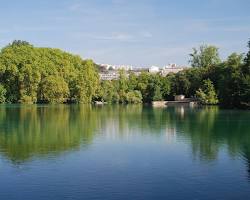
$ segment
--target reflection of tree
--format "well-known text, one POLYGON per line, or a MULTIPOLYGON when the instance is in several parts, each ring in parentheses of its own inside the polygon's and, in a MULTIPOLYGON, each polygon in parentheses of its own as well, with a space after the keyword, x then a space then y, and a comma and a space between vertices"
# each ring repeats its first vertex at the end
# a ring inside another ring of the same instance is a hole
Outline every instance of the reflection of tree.
POLYGON ((243 147, 242 153, 246 161, 246 165, 248 174, 248 178, 250 181, 250 145, 243 147))
POLYGON ((27 160, 33 156, 46 155, 50 153, 58 153, 74 149, 80 147, 80 145, 85 146, 90 143, 94 138, 94 133, 105 134, 112 134, 118 137, 125 137, 129 135, 137 133, 142 134, 154 134, 159 135, 166 127, 166 117, 170 117, 164 114, 164 109, 154 110, 151 108, 146 108, 140 105, 118 106, 93 107, 84 105, 54 105, 49 106, 27 105, 20 106, 0 106, 0 148, 4 155, 14 162, 22 162, 27 160))
POLYGON ((192 110, 188 112, 186 112, 186 114, 180 125, 177 125, 182 129, 181 133, 188 134, 187 137, 191 139, 190 140, 192 144, 192 148, 194 155, 198 156, 203 160, 212 160, 216 158, 219 148, 219 147, 218 143, 214 140, 216 136, 214 134, 214 125, 216 116, 218 113, 218 108, 216 107, 211 107, 209 108, 205 108, 198 110, 192 110))
MULTIPOLYGON (((192 109, 183 107, 170 107, 165 109, 146 107, 139 105, 94 107, 79 105, 66 106, 68 105, 42 106, 0 106, 0 150, 10 159, 16 162, 21 162, 26 160, 33 156, 42 155, 46 155, 51 152, 58 153, 86 146, 91 143, 97 133, 101 135, 120 137, 124 137, 135 134, 150 134, 157 137, 167 133, 165 131, 170 131, 175 138, 173 131, 177 134, 177 138, 183 137, 190 141, 194 157, 203 160, 212 160, 216 159, 220 149, 226 147, 231 156, 243 155, 247 161, 247 164, 250 172, 250 142, 249 125, 250 113, 242 111, 231 111, 221 110, 216 107, 209 107, 200 109, 196 108, 192 109)), ((170 133, 167 137, 171 137, 170 133)))
POLYGON ((95 123, 95 112, 91 112, 90 108, 85 108, 65 106, 52 106, 48 107, 44 106, 41 107, 37 106, 23 106, 21 107, 0 107, 0 113, 6 113, 1 115, 0 120, 0 147, 7 157, 16 162, 24 161, 33 155, 44 155, 52 152, 57 153, 79 147, 82 141, 86 144, 90 143, 93 138, 93 131, 95 123))
POLYGON ((248 169, 249 176, 250 178, 250 134, 249 130, 250 126, 250 113, 246 111, 240 111, 220 110, 216 107, 206 107, 208 108, 196 109, 186 109, 184 117, 178 117, 178 111, 173 116, 171 122, 172 125, 176 127, 179 136, 183 136, 187 138, 191 142, 192 146, 193 154, 196 158, 197 156, 202 160, 212 160, 216 159, 219 151, 219 149, 226 147, 229 153, 232 157, 236 156, 243 155, 246 160, 246 164, 248 169))
POLYGON ((212 159, 212 160, 216 158, 220 147, 223 145, 227 146, 228 150, 232 156, 242 151, 243 145, 247 142, 250 146, 249 135, 249 127, 248 120, 249 122, 250 113, 249 112, 222 110, 220 110, 216 107, 206 107, 208 108, 196 109, 186 109, 185 113, 184 118, 181 119, 177 116, 173 117, 172 122, 176 127, 180 135, 184 136, 191 141, 194 155, 199 155, 201 159, 209 160, 212 159))

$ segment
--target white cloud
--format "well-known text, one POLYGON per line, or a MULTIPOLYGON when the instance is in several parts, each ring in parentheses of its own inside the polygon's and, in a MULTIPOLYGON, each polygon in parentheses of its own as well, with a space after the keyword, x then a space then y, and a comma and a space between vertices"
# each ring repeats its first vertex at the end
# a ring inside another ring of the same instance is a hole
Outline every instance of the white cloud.
POLYGON ((74 37, 80 39, 84 38, 88 39, 97 40, 109 41, 128 42, 137 42, 142 41, 146 38, 151 38, 152 36, 153 35, 149 32, 145 31, 142 31, 138 33, 133 33, 119 32, 107 33, 102 35, 98 34, 87 34, 83 32, 74 33, 73 36, 74 37))
POLYGON ((87 34, 79 32, 80 33, 76 33, 73 35, 79 38, 87 38, 95 40, 102 40, 106 41, 104 40, 120 41, 125 42, 132 41, 136 38, 134 36, 126 33, 113 33, 104 35, 92 34, 87 34))

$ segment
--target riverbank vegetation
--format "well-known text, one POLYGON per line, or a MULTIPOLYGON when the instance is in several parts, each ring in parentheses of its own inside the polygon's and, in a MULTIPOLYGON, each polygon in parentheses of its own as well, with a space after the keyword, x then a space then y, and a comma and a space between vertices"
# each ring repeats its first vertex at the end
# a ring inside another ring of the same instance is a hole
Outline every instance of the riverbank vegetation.
POLYGON ((3 99, 9 103, 57 103, 72 102, 91 103, 93 96, 95 93, 99 83, 98 73, 94 63, 90 60, 82 60, 79 56, 75 56, 57 49, 45 48, 37 48, 27 42, 19 41, 15 41, 1 50, 0 57, 0 100, 3 99))
POLYGON ((189 97, 196 97, 204 104, 218 104, 228 107, 250 107, 250 42, 248 43, 249 51, 246 55, 242 54, 233 53, 224 61, 220 60, 218 48, 211 46, 202 46, 198 49, 193 49, 193 53, 190 54, 190 63, 192 67, 186 69, 176 74, 171 73, 164 77, 159 74, 151 74, 143 71, 139 76, 132 73, 128 76, 124 71, 120 71, 120 79, 111 81, 100 81, 98 71, 98 67, 92 60, 83 60, 81 57, 69 54, 58 49, 44 48, 38 48, 24 41, 16 41, 3 48, 0 53, 0 103, 90 103, 94 101, 101 101, 109 103, 149 103, 153 101, 166 100, 172 100, 175 95, 183 94, 189 97))

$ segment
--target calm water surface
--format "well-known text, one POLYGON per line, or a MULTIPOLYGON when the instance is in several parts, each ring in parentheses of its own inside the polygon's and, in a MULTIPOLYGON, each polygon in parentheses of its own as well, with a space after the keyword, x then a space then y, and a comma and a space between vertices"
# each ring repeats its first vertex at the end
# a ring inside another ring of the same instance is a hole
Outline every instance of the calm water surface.
POLYGON ((114 106, 106 107, 70 106, 10 106, 0 106, 0 200, 17 200, 106 199, 126 199, 130 200, 169 199, 250 199, 250 111, 245 111, 220 110, 215 107, 211 108, 195 109, 179 107, 160 109, 138 106, 114 106))

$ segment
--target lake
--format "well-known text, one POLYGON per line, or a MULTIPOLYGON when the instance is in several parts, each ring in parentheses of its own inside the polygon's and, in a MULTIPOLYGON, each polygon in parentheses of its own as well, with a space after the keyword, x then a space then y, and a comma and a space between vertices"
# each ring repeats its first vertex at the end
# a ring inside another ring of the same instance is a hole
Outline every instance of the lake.
POLYGON ((130 200, 167 199, 250 199, 250 111, 230 110, 223 110, 216 107, 194 108, 179 107, 155 108, 134 105, 130 106, 113 106, 97 107, 74 105, 28 105, 24 106, 16 105, 1 105, 0 110, 0 200, 26 200, 97 199, 126 199, 130 200))

